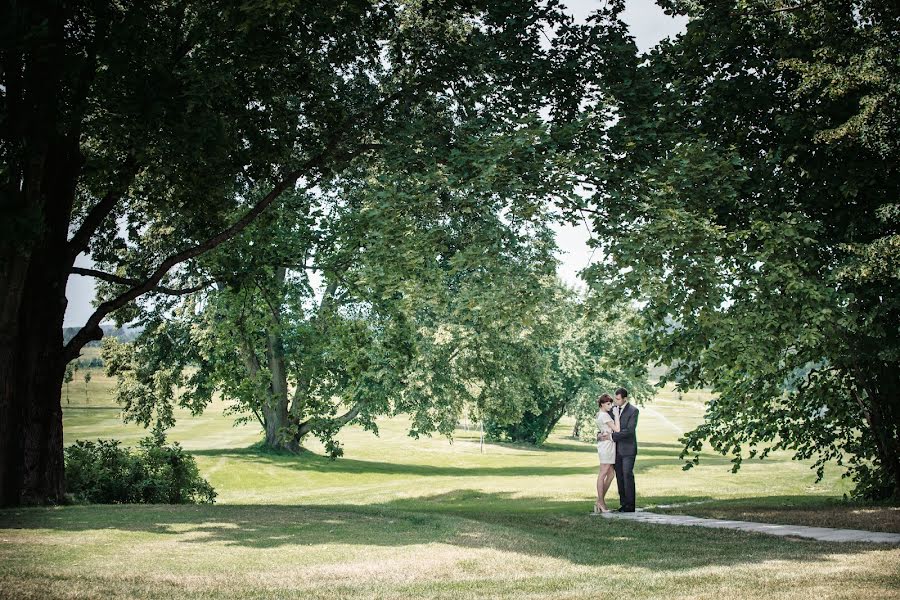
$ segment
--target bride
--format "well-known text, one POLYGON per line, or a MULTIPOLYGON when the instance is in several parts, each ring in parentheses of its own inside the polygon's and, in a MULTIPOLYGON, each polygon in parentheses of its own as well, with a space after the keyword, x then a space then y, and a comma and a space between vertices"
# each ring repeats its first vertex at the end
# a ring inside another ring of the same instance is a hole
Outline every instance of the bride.
MULTIPOLYGON (((609 512, 605 502, 605 496, 615 476, 615 471, 614 467, 616 455, 616 445, 612 438, 597 442, 600 467, 597 482, 597 500, 594 507, 594 513, 609 512)), ((598 405, 600 409, 597 416, 597 437, 605 433, 618 432, 620 428, 618 413, 614 419, 610 414, 614 400, 607 394, 603 394, 598 399, 598 405)))

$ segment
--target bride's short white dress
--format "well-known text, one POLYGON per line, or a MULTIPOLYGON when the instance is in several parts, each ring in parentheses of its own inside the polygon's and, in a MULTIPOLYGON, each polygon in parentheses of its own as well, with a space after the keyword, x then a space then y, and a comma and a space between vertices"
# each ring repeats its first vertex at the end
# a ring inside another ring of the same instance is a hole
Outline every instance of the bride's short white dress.
MULTIPOLYGON (((598 441, 597 446, 600 464, 615 464, 616 446, 615 442, 611 439, 603 441, 598 441)), ((611 416, 606 412, 601 410, 598 414, 597 419, 597 429, 599 433, 613 433, 610 424, 614 422, 611 416)))

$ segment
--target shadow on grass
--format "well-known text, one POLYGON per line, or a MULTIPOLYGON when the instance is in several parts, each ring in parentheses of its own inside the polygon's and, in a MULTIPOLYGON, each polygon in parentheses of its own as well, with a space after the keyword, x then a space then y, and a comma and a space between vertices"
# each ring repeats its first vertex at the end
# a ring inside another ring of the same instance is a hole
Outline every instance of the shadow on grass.
MULTIPOLYGON (((281 453, 264 450, 257 445, 244 448, 190 450, 191 454, 198 456, 233 459, 295 470, 327 473, 465 477, 483 476, 488 477, 503 477, 584 475, 596 473, 599 465, 544 466, 538 465, 514 466, 481 466, 461 467, 420 463, 406 463, 375 461, 346 458, 333 459, 307 451, 297 454, 281 453)), ((682 461, 664 444, 646 444, 646 448, 641 448, 635 467, 635 472, 640 473, 659 466, 679 465, 682 461)), ((729 459, 716 455, 704 456, 704 464, 731 464, 729 459)), ((594 454, 597 450, 588 446, 588 452, 594 454)))
MULTIPOLYGON (((555 442, 547 442, 538 447, 530 446, 525 446, 536 451, 545 451, 590 452, 588 453, 596 452, 596 446, 592 443, 571 438, 567 438, 567 441, 555 442)), ((638 444, 639 450, 639 455, 656 452, 660 450, 668 450, 667 455, 677 456, 683 447, 681 444, 664 442, 645 442, 639 440, 638 444)), ((518 447, 518 445, 504 444, 499 444, 518 447)))
MULTIPOLYGON (((464 489, 420 498, 404 498, 371 505, 318 505, 296 506, 266 505, 173 506, 162 505, 78 506, 51 509, 41 508, 0 511, 0 528, 10 528, 75 532, 111 530, 145 533, 152 538, 130 543, 150 542, 155 535, 197 550, 203 545, 209 553, 222 544, 250 548, 272 548, 302 545, 402 546, 436 544, 497 550, 540 557, 552 557, 587 566, 636 566, 655 570, 678 571, 702 567, 752 564, 761 559, 805 563, 872 549, 870 544, 832 544, 724 530, 647 524, 589 516, 590 502, 556 500, 464 489)), ((647 503, 673 502, 679 498, 645 498, 647 503)))
POLYGON ((590 474, 597 470, 591 466, 557 466, 459 467, 413 463, 399 463, 340 458, 333 460, 327 457, 309 452, 298 454, 283 454, 261 451, 252 447, 241 449, 223 449, 190 451, 193 455, 236 459, 297 470, 330 473, 464 477, 483 476, 487 477, 508 476, 556 476, 590 474))

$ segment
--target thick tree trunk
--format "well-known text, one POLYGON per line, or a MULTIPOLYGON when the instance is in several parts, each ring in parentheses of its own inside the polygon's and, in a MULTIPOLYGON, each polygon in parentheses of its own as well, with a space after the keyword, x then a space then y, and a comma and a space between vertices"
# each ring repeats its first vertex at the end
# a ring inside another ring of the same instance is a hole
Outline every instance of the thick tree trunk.
POLYGON ((299 445, 287 430, 290 426, 288 408, 288 388, 283 339, 281 333, 281 302, 283 298, 283 286, 286 276, 286 268, 280 267, 275 271, 274 301, 268 298, 271 321, 266 336, 266 355, 270 376, 270 395, 263 407, 266 435, 266 447, 288 450, 294 452, 299 451, 299 445))
POLYGON ((18 353, 18 343, 20 327, 20 311, 26 274, 30 255, 18 248, 14 248, 3 256, 3 263, 0 267, 0 506, 10 506, 18 504, 22 489, 23 473, 23 439, 21 435, 25 420, 24 404, 17 393, 18 353))
POLYGON ((20 366, 17 373, 17 390, 25 404, 26 420, 24 430, 24 468, 21 501, 28 504, 60 503, 65 493, 61 396, 67 358, 63 340, 62 329, 67 304, 66 285, 74 257, 70 257, 67 237, 76 184, 82 163, 77 140, 59 140, 51 149, 42 189, 46 192, 43 240, 33 249, 20 314, 20 332, 18 343, 20 366))
POLYGON ((65 491, 64 474, 61 393, 66 362, 62 352, 62 320, 64 309, 56 314, 47 306, 59 298, 44 299, 43 307, 29 308, 25 322, 35 326, 27 336, 22 336, 20 346, 23 359, 18 375, 18 391, 27 404, 26 420, 23 432, 24 442, 24 468, 21 501, 26 504, 60 503, 65 491))
POLYGON ((27 250, 21 251, 4 270, 13 276, 0 287, 3 305, 0 326, 0 387, 3 391, 0 412, 3 421, 0 464, 0 496, 4 505, 56 503, 62 500, 64 492, 61 399, 61 392, 67 360, 62 337, 62 329, 66 306, 65 288, 71 261, 67 245, 68 228, 75 188, 81 162, 77 141, 55 138, 44 159, 31 166, 41 171, 39 176, 31 170, 25 179, 24 206, 37 207, 41 219, 37 237, 27 241, 27 250))
POLYGON ((2 457, 0 469, 0 485, 3 505, 56 503, 62 500, 64 491, 61 392, 67 360, 63 347, 62 328, 66 305, 65 289, 66 273, 59 270, 66 265, 53 264, 54 250, 46 237, 40 246, 35 248, 23 288, 17 318, 17 333, 10 335, 11 327, 6 324, 0 358, 0 384, 2 388, 2 457))
POLYGON ((869 422, 875 436, 880 460, 889 477, 893 484, 892 494, 894 499, 900 499, 900 438, 898 438, 897 423, 896 417, 891 409, 890 402, 880 398, 871 402, 871 412, 869 422))
MULTIPOLYGON (((75 187, 82 163, 79 147, 79 118, 59 108, 64 98, 62 80, 74 69, 72 61, 65 60, 66 21, 70 7, 63 4, 13 3, 1 12, 12 27, 12 44, 3 55, 7 117, 3 131, 8 151, 5 155, 8 178, 2 192, 4 213, 20 219, 21 239, 6 242, 0 258, 11 261, 0 268, 0 392, 0 499, 4 505, 57 502, 63 498, 64 486, 62 443, 61 390, 66 360, 62 340, 62 324, 66 307, 65 286, 72 257, 66 245, 75 187)), ((83 96, 78 95, 68 98, 77 104, 83 96)))
POLYGON ((271 448, 299 451, 299 444, 294 442, 291 435, 284 432, 290 425, 288 411, 288 392, 282 340, 277 333, 270 332, 267 336, 267 354, 271 379, 269 397, 263 406, 266 440, 265 445, 271 448))

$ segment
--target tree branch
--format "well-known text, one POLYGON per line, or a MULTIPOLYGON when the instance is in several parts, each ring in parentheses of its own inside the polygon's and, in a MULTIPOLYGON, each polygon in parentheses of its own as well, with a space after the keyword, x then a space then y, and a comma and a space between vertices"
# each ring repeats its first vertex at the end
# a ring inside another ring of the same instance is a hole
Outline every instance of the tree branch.
MULTIPOLYGON (((86 276, 121 285, 135 286, 141 284, 140 280, 123 277, 102 271, 79 267, 71 267, 70 273, 78 275, 86 276)), ((186 295, 202 290, 217 282, 214 280, 209 280, 197 285, 187 288, 171 288, 163 286, 156 286, 149 291, 159 293, 174 296, 186 295)))
MULTIPOLYGON (((358 415, 364 403, 363 400, 355 404, 350 410, 343 415, 334 419, 334 421, 339 429, 358 415)), ((298 425, 298 429, 294 435, 294 439, 299 443, 303 436, 310 432, 312 428, 312 419, 309 419, 298 425)))
POLYGON ((99 324, 106 315, 124 306, 138 297, 154 289, 171 268, 176 265, 203 254, 235 236, 243 230, 277 198, 303 175, 307 170, 319 165, 322 161, 325 153, 323 152, 302 167, 290 173, 274 186, 272 190, 237 221, 223 231, 201 243, 166 258, 148 278, 120 295, 100 304, 82 328, 65 346, 65 352, 70 361, 86 343, 103 338, 99 324))
MULTIPOLYGON (((796 11, 805 9, 821 3, 821 0, 812 0, 796 5, 770 9, 762 9, 745 13, 751 16, 760 16, 769 14, 773 14, 796 11)), ((736 15, 740 13, 732 13, 736 15)))
MULTIPOLYGON (((194 246, 169 256, 159 266, 145 281, 116 297, 101 303, 78 333, 65 345, 64 352, 69 360, 75 358, 82 347, 90 341, 102 339, 103 333, 99 325, 105 316, 155 288, 172 267, 203 254, 232 238, 242 231, 285 191, 293 185, 304 175, 316 168, 324 166, 325 161, 336 149, 348 126, 357 122, 364 115, 356 114, 348 117, 334 133, 320 152, 308 160, 298 168, 285 175, 271 190, 237 221, 216 235, 194 246)), ((404 90, 399 90, 378 103, 370 112, 379 111, 401 96, 404 90)), ((349 159, 363 151, 358 148, 344 155, 349 159)))
POLYGON ((71 264, 79 254, 87 250, 90 239, 113 209, 136 176, 138 169, 134 155, 130 154, 126 159, 121 171, 119 179, 101 200, 91 208, 78 229, 67 244, 68 258, 71 264))

